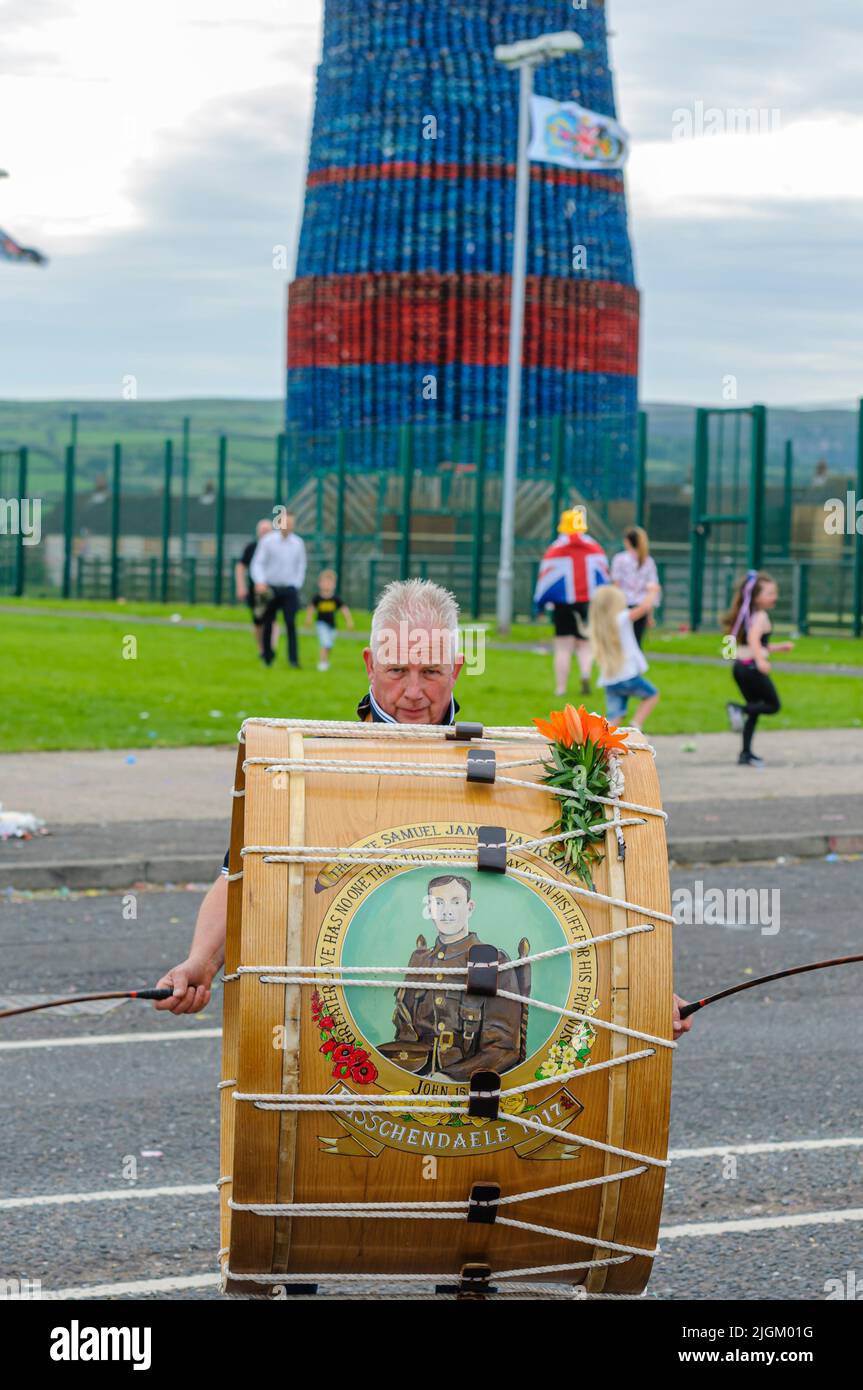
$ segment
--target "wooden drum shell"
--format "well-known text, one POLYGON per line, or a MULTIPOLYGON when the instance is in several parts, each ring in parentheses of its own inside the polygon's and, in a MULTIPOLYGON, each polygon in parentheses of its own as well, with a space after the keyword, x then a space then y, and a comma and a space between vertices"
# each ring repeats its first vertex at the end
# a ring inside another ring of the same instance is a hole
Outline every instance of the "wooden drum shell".
MULTIPOLYGON (((500 1184, 503 1197, 616 1173, 641 1165, 633 1159, 581 1146, 576 1157, 530 1160, 511 1147, 438 1159, 433 1180, 424 1179, 422 1155, 385 1146, 375 1157, 326 1152, 321 1137, 345 1132, 331 1113, 264 1110, 233 1095, 320 1094, 332 1086, 308 1008, 313 984, 265 984, 252 972, 225 981, 221 1106, 221 1255, 224 1274, 293 1275, 299 1288, 311 1273, 347 1274, 444 1276, 455 1286, 465 1264, 487 1264, 492 1271, 533 1270, 620 1255, 591 1239, 652 1251, 656 1244, 664 1187, 664 1167, 648 1163, 640 1176, 500 1207, 500 1215, 586 1237, 578 1242, 499 1224, 470 1224, 466 1221, 267 1215, 230 1209, 237 1204, 431 1202, 464 1202, 477 1182, 500 1184)), ((238 759, 231 845, 229 889, 225 975, 234 976, 240 966, 310 966, 323 915, 339 888, 315 892, 315 879, 325 864, 265 863, 263 853, 241 854, 243 846, 350 846, 387 827, 441 823, 500 826, 525 837, 542 837, 554 817, 556 804, 547 789, 350 772, 293 771, 276 776, 262 763, 242 767, 246 759, 342 760, 465 768, 465 744, 433 739, 304 736, 291 728, 248 723, 238 759)), ((655 929, 592 947, 599 1007, 596 1018, 670 1041, 672 1034, 672 926, 650 913, 671 914, 664 819, 651 815, 625 828, 626 854, 621 862, 614 831, 606 831, 605 858, 594 875, 597 892, 643 906, 640 912, 576 896, 591 938, 649 921, 655 929)), ((671 1085, 671 1049, 657 1046, 647 1058, 576 1077, 565 1084, 583 1108, 567 1132, 658 1160, 666 1159, 671 1085)), ((647 1254, 604 1267, 523 1277, 584 1284, 592 1292, 640 1293, 653 1263, 647 1254)), ((646 749, 623 757, 624 800, 662 808, 653 757, 646 749)), ((649 1049, 650 1044, 598 1028, 588 1065, 649 1049)), ((538 738, 519 742, 483 740, 501 764, 547 753, 547 744, 538 738)), ((227 1292, 268 1295, 274 1285, 227 1278, 227 1292)), ((516 861, 566 881, 548 862, 525 852, 516 861)), ((522 766, 509 775, 534 782, 542 769, 522 766)), ((533 1099, 560 1091, 552 1080, 533 1099)), ((466 868, 475 884, 484 876, 466 868)), ((407 964, 398 952, 390 964, 407 964)))

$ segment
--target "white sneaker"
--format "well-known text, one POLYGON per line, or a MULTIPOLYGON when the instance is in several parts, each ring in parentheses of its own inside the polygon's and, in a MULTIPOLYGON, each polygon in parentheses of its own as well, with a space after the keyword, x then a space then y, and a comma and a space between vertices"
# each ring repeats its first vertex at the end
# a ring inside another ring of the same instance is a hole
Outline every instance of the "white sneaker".
POLYGON ((733 702, 726 703, 726 710, 732 730, 736 733, 742 733, 744 725, 744 717, 743 712, 739 706, 733 702))
POLYGON ((317 668, 318 672, 324 672, 328 671, 329 667, 327 663, 317 662, 317 668))

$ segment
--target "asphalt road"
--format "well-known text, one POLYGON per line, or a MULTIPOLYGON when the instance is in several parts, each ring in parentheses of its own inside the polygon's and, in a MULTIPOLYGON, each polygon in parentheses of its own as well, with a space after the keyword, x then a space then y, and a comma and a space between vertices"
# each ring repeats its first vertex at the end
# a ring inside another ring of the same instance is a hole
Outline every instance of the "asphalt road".
MULTIPOLYGON (((0 1277, 40 1280, 44 1292, 103 1286, 102 1297, 219 1298, 214 1283, 182 1288, 183 1279, 213 1278, 218 1237, 214 1180, 218 1173, 219 1003, 193 1019, 174 1020, 131 1002, 101 1017, 50 1011, 0 1023, 2 1150, 0 1154, 0 1277), (119 1200, 71 1201, 70 1194, 123 1194, 119 1200)), ((662 1243, 647 1296, 662 1299, 824 1299, 831 1279, 863 1278, 863 1009, 863 965, 794 978, 714 1006, 697 1017, 675 1058, 671 1146, 678 1155, 669 1172, 662 1243), (766 1152, 732 1152, 735 1163, 705 1149, 767 1144, 766 1152)), ((124 895, 0 897, 0 948, 4 965, 0 993, 55 995, 151 983, 184 953, 201 893, 197 891, 139 891, 136 920, 123 919, 124 895)), ((672 887, 779 890, 779 932, 757 926, 677 926, 677 991, 694 998, 745 977, 859 950, 863 860, 695 869, 674 873, 672 887)))

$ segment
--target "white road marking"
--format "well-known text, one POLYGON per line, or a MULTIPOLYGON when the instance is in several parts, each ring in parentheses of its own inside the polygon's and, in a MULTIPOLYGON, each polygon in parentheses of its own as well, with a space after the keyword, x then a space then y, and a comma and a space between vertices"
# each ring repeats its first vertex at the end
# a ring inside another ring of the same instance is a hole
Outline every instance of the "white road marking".
MULTIPOLYGON (((105 1299, 129 1294, 139 1298, 150 1293, 169 1293, 188 1289, 218 1287, 220 1275, 205 1274, 194 1276, 177 1276, 130 1282, 76 1287, 50 1291, 42 1290, 39 1297, 43 1300, 70 1300, 90 1298, 105 1299)), ((13 1294, 12 1301, 22 1301, 13 1294)))
POLYGON ((715 1222, 691 1223, 659 1229, 659 1240, 672 1240, 684 1237, 714 1236, 817 1225, 834 1225, 852 1222, 863 1222, 863 1207, 838 1210, 737 1219, 715 1222))
POLYGON ((221 1028, 202 1028, 177 1031, 122 1033, 99 1035, 86 1035, 78 1037, 33 1039, 8 1041, 0 1041, 0 1051, 115 1044, 135 1042, 172 1042, 219 1038, 222 1034, 221 1028))
MULTIPOLYGON (((96 1203, 104 1201, 150 1200, 162 1197, 217 1195, 218 1189, 214 1183, 168 1185, 137 1188, 133 1186, 80 1193, 60 1193, 0 1198, 0 1210, 96 1203)), ((729 1154, 757 1155, 800 1150, 807 1151, 844 1148, 863 1148, 863 1137, 839 1137, 823 1140, 797 1140, 757 1143, 725 1148, 718 1146, 700 1149, 671 1151, 670 1157, 676 1161, 729 1154)))
POLYGON ((811 1151, 863 1147, 863 1137, 835 1137, 822 1139, 757 1142, 711 1146, 702 1148, 671 1150, 668 1156, 670 1160, 675 1161, 728 1155, 754 1155, 805 1150, 811 1151))
POLYGON ((214 1182, 204 1184, 172 1185, 144 1188, 130 1187, 91 1192, 50 1194, 19 1197, 0 1198, 0 1210, 10 1210, 37 1207, 60 1206, 110 1201, 147 1200, 162 1197, 195 1196, 209 1195, 216 1198, 219 1190, 214 1182))
MULTIPOLYGON (((844 1224, 850 1222, 863 1222, 863 1208, 852 1209, 690 1224, 663 1228, 659 1232, 659 1241, 706 1236, 718 1236, 808 1226, 844 1224)), ((128 1295, 139 1297, 152 1293, 169 1293, 186 1289, 218 1287, 219 1279, 218 1275, 198 1275, 76 1287, 40 1292, 43 1300, 72 1300, 90 1298, 108 1298, 128 1295)), ((16 1295, 6 1296, 15 1301, 16 1295)))

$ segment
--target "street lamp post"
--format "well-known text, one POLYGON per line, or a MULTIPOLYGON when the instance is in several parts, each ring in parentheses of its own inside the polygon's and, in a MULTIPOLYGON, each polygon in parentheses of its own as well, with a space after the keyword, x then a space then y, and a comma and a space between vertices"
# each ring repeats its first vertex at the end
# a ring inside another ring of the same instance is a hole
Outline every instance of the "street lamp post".
POLYGON ((520 83, 515 218, 511 294, 506 425, 499 566, 497 585, 497 625, 500 632, 507 635, 511 627, 514 603, 514 565, 516 497, 520 424, 526 273, 529 218, 529 177, 530 107, 535 69, 548 60, 566 56, 581 49, 584 43, 576 33, 565 31, 494 48, 496 60, 519 73, 520 83))

